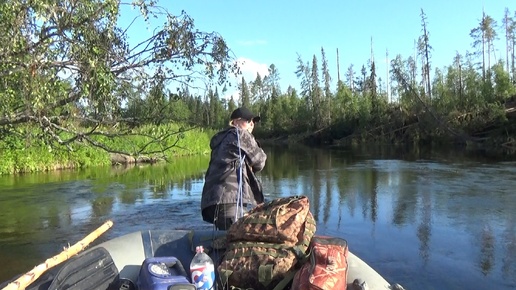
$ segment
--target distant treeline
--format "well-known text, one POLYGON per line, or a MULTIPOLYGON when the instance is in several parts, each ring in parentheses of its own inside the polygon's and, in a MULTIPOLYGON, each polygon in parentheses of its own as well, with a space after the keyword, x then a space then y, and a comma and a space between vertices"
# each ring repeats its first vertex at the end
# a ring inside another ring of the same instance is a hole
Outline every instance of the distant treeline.
POLYGON ((269 68, 269 74, 263 77, 258 74, 254 80, 248 81, 242 77, 239 87, 240 99, 222 100, 218 91, 209 89, 206 95, 194 97, 185 90, 181 93, 167 96, 165 87, 156 87, 153 96, 129 102, 129 116, 150 115, 162 116, 162 112, 152 108, 170 106, 169 117, 187 120, 215 128, 223 127, 227 122, 227 117, 236 106, 243 105, 261 114, 262 121, 257 130, 258 137, 281 140, 302 141, 329 144, 368 141, 376 141, 384 143, 411 143, 428 142, 470 144, 514 148, 516 133, 516 79, 515 58, 516 22, 507 9, 500 25, 485 13, 478 26, 471 29, 470 34, 474 43, 472 52, 457 53, 452 64, 443 68, 431 68, 432 49, 425 12, 421 11, 421 23, 423 34, 418 38, 417 57, 410 56, 405 59, 400 54, 391 59, 388 81, 382 80, 376 70, 375 61, 371 59, 357 71, 352 63, 344 72, 342 81, 338 72, 337 88, 329 86, 334 76, 330 76, 325 49, 321 48, 319 57, 314 54, 311 62, 305 62, 299 55, 297 74, 300 81, 300 92, 290 87, 284 92, 279 87, 280 73, 273 63, 269 68), (494 59, 494 40, 502 35, 506 38, 503 58, 494 59))
POLYGON ((473 52, 457 53, 453 63, 443 69, 431 67, 432 44, 425 14, 421 11, 421 35, 418 40, 417 56, 405 58, 398 54, 391 61, 387 81, 380 79, 373 57, 357 71, 353 64, 337 76, 337 87, 331 87, 331 77, 324 48, 308 62, 297 56, 297 73, 300 90, 289 87, 283 92, 279 86, 280 75, 277 67, 271 63, 268 74, 249 81, 242 77, 239 85, 240 99, 222 99, 219 90, 227 85, 229 76, 238 72, 238 66, 226 42, 219 34, 198 31, 188 14, 172 15, 150 1, 136 1, 133 5, 141 11, 141 20, 148 22, 166 17, 164 25, 155 29, 145 40, 137 44, 129 44, 130 27, 119 27, 120 2, 115 0, 62 1, 55 5, 49 5, 43 0, 24 2, 8 0, 0 3, 0 22, 12 24, 0 26, 0 153, 3 161, 0 165, 0 173, 22 172, 110 163, 110 154, 119 154, 149 160, 168 159, 175 155, 204 153, 209 152, 209 138, 213 132, 227 126, 229 113, 238 106, 245 106, 261 115, 262 121, 255 131, 259 138, 281 142, 306 142, 314 144, 340 144, 370 142, 391 144, 410 143, 479 144, 483 146, 514 148, 516 132, 515 117, 516 79, 515 58, 516 16, 510 16, 508 8, 500 24, 485 14, 477 27, 472 27, 473 52), (504 58, 493 59, 494 41, 499 34, 506 38, 504 58), (205 95, 190 94, 189 89, 199 84, 199 79, 206 84, 205 95))

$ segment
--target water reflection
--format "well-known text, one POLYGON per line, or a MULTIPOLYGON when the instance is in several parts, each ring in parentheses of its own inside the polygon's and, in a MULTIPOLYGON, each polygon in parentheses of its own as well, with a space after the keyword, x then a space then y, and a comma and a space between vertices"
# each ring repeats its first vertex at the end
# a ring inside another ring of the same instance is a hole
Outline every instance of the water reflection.
POLYGON ((310 197, 312 210, 317 221, 319 231, 342 236, 348 240, 352 249, 374 265, 392 270, 389 274, 396 281, 404 281, 414 289, 433 289, 427 285, 432 284, 441 289, 467 289, 475 287, 505 289, 507 285, 516 286, 514 242, 514 223, 516 219, 516 194, 513 189, 516 185, 513 177, 516 172, 515 161, 486 162, 485 156, 477 159, 454 153, 434 155, 414 154, 409 156, 409 160, 397 159, 388 152, 381 153, 382 158, 357 155, 356 152, 313 150, 308 154, 293 149, 289 152, 275 152, 277 162, 268 167, 264 178, 274 196, 305 194, 310 197), (289 154, 300 156, 297 163, 290 159, 289 154), (419 275, 416 281, 411 281, 415 274, 419 275))
MULTIPOLYGON (((13 176, 0 176, 0 258, 8 268, 0 270, 0 281, 7 279, 40 263, 50 256, 60 252, 64 246, 79 240, 108 219, 117 217, 115 234, 125 233, 124 229, 129 229, 128 222, 138 222, 140 227, 146 226, 143 219, 137 219, 139 212, 135 207, 140 204, 147 204, 154 200, 161 201, 171 199, 172 194, 181 199, 190 199, 192 191, 197 190, 193 184, 202 182, 203 172, 208 162, 207 156, 179 158, 173 164, 141 167, 93 168, 80 171, 61 171, 13 176), (132 212, 135 220, 130 219, 132 212)), ((164 209, 154 209, 154 215, 164 209)))
MULTIPOLYGON (((268 162, 261 176, 267 198, 304 194, 309 197, 319 233, 339 236, 348 240, 351 250, 365 260, 392 282, 398 282, 410 289, 510 289, 516 287, 516 201, 515 161, 487 162, 486 156, 476 159, 459 152, 406 151, 398 148, 372 151, 368 149, 342 150, 309 149, 301 147, 267 148, 268 162)), ((121 168, 99 168, 82 171, 27 175, 14 177, 0 177, 0 260, 14 267, 0 270, 0 280, 4 280, 35 265, 58 251, 68 243, 77 241, 107 219, 115 220, 115 227, 100 240, 148 227, 155 228, 211 228, 199 216, 199 203, 203 182, 203 174, 208 164, 208 156, 179 159, 168 165, 121 168)))
POLYGON ((481 270, 484 275, 488 275, 491 271, 494 265, 494 255, 495 241, 492 229, 488 225, 484 227, 480 236, 480 266, 481 270))

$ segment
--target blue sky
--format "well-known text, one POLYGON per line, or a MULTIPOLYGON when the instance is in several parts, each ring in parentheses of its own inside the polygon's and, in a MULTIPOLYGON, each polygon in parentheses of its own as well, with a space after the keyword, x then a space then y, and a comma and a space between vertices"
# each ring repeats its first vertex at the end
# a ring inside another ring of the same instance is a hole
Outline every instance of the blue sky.
MULTIPOLYGON (((471 29, 477 27, 482 15, 482 10, 501 24, 505 8, 509 8, 510 13, 513 17, 516 9, 516 0, 406 0, 304 1, 273 1, 267 0, 257 1, 233 0, 211 1, 189 0, 160 0, 159 5, 165 7, 174 14, 178 14, 183 10, 194 19, 195 25, 199 30, 208 32, 215 31, 222 35, 237 58, 245 60, 244 75, 247 81, 254 80, 257 71, 265 75, 270 64, 275 64, 280 74, 280 84, 283 92, 290 85, 297 88, 300 82, 295 75, 298 53, 305 62, 311 62, 314 54, 321 63, 321 46, 325 51, 332 78, 332 90, 337 82, 337 67, 336 50, 339 50, 340 75, 343 80, 346 69, 353 63, 355 71, 359 72, 362 65, 366 65, 371 56, 371 39, 372 39, 378 77, 386 81, 386 50, 389 50, 389 60, 399 54, 405 59, 414 54, 414 41, 422 34, 420 12, 422 8, 426 14, 431 46, 433 47, 431 63, 432 67, 443 67, 451 64, 457 51, 463 55, 468 51, 473 51, 471 44, 474 40, 469 36, 471 29)), ((504 57, 505 49, 502 31, 498 31, 500 40, 496 45, 498 57, 504 57)), ((123 10, 121 17, 125 16, 123 10)))

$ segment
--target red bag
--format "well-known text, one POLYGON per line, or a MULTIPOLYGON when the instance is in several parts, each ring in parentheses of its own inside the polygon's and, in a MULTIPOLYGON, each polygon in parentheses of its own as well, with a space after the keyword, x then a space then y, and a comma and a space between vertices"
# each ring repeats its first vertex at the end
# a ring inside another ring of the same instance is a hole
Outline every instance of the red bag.
POLYGON ((341 238, 320 236, 314 236, 311 241, 310 246, 310 259, 301 268, 294 277, 291 289, 298 290, 345 290, 347 287, 347 282, 348 262, 347 264, 348 248, 347 241, 341 238))

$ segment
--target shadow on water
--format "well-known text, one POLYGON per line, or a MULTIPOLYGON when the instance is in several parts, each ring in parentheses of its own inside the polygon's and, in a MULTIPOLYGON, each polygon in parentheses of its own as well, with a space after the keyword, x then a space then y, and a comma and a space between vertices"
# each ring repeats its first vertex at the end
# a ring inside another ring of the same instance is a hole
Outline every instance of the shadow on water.
MULTIPOLYGON (((391 282, 397 282, 410 289, 513 289, 516 285, 516 198, 515 187, 516 162, 504 156, 494 156, 480 152, 393 147, 312 149, 299 146, 266 148, 268 159, 265 169, 260 174, 267 199, 292 195, 307 195, 310 199, 312 212, 317 222, 317 233, 341 236, 347 240, 352 251, 375 268, 391 282)), ((145 229, 211 229, 212 225, 202 222, 199 211, 204 172, 208 164, 208 156, 180 158, 169 164, 126 168, 98 168, 81 171, 67 171, 17 176, 0 177, 0 259, 10 267, 0 270, 0 282, 29 269, 60 251, 64 246, 79 240, 108 219, 114 220, 115 227, 99 238, 98 242, 127 233, 145 229)))

